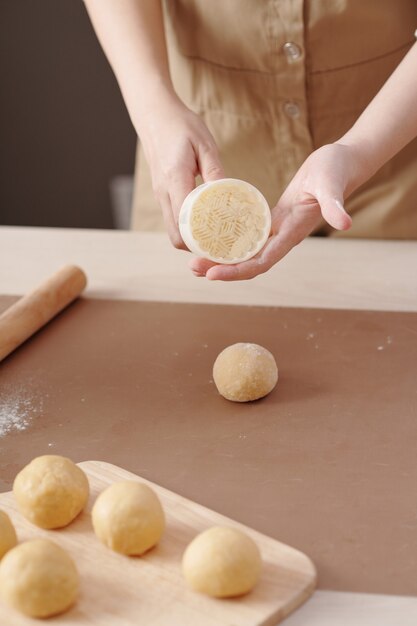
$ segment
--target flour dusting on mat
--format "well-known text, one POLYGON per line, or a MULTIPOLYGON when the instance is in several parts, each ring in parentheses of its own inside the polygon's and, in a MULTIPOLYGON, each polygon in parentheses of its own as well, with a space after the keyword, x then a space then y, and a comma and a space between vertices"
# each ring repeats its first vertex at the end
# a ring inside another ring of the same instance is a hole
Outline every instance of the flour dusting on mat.
POLYGON ((17 394, 15 392, 4 399, 0 397, 0 438, 14 431, 23 431, 28 427, 33 417, 39 413, 40 409, 39 402, 35 406, 32 400, 22 393, 17 394))

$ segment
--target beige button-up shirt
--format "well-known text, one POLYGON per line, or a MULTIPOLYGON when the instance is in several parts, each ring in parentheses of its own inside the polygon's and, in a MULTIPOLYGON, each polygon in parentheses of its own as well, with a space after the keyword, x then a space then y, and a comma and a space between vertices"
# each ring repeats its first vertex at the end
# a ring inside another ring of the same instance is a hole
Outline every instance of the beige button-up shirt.
MULTIPOLYGON (((389 76, 414 42, 417 23, 417 0, 165 0, 165 21, 171 73, 176 90, 186 105, 202 116, 217 142, 226 175, 249 181, 261 190, 272 207, 305 159, 314 149, 338 139, 349 129, 389 76)), ((379 238, 417 238, 417 143, 416 139, 350 197, 345 206, 354 218, 352 230, 341 233, 332 231, 324 222, 318 230, 319 234, 379 238)), ((153 196, 148 168, 139 146, 134 199, 133 228, 143 230, 164 229, 161 212, 153 196)))

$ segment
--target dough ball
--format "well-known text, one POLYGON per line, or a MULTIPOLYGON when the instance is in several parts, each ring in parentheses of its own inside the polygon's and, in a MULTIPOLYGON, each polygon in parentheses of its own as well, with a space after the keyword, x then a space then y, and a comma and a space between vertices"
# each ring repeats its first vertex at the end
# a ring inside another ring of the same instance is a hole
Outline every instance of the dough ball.
POLYGON ((165 518, 162 506, 157 496, 152 489, 145 484, 133 481, 124 481, 111 485, 99 495, 92 510, 92 522, 97 537, 106 545, 113 550, 128 555, 141 555, 159 542, 165 527, 165 518))
POLYGON ((89 491, 89 486, 87 478, 83 471, 67 458, 55 455, 44 455, 36 458, 21 470, 15 479, 13 487, 14 494, 20 510, 27 519, 41 528, 50 529, 63 527, 69 524, 83 509, 88 499, 89 491))
POLYGON ((61 613, 69 608, 75 601, 78 594, 79 584, 79 576, 74 563, 67 552, 51 541, 44 539, 37 539, 23 543, 9 551, 2 560, 0 564, 0 595, 6 603, 30 617, 44 618, 61 613))
POLYGON ((16 532, 12 523, 8 515, 4 512, 0 510, 0 559, 12 548, 17 545, 17 539, 16 532))
POLYGON ((218 355, 213 368, 213 377, 219 393, 227 399, 232 401, 245 402, 259 399, 271 392, 278 380, 278 371, 275 360, 272 354, 260 345, 249 343, 236 343, 226 348, 218 355))
POLYGON ((259 579, 261 567, 261 558, 259 550, 254 541, 241 531, 232 528, 222 527, 213 527, 198 535, 188 546, 184 554, 182 564, 183 574, 189 586, 194 590, 217 598, 238 596, 249 592, 255 585, 259 579))

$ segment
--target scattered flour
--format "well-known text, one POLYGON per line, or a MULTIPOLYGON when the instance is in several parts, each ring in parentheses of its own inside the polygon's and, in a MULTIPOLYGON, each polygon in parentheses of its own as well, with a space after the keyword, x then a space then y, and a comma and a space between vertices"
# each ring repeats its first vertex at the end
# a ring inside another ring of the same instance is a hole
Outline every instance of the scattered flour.
POLYGON ((23 431, 28 427, 33 416, 39 412, 39 404, 35 407, 31 399, 21 394, 17 394, 15 395, 11 395, 4 399, 0 398, 0 437, 2 437, 13 431, 23 431))

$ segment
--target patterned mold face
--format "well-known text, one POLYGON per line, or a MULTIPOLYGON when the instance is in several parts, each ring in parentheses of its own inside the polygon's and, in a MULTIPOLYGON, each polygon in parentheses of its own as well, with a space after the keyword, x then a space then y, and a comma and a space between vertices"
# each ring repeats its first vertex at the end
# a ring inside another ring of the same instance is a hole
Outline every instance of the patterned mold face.
POLYGON ((251 185, 242 181, 227 180, 217 181, 211 185, 205 186, 194 200, 190 216, 190 228, 191 234, 201 252, 208 258, 221 262, 230 263, 242 261, 256 254, 264 244, 269 234, 270 228, 270 213, 268 205, 259 192, 251 185))

